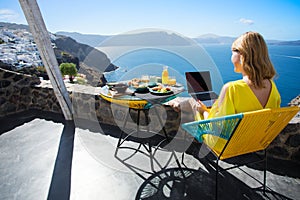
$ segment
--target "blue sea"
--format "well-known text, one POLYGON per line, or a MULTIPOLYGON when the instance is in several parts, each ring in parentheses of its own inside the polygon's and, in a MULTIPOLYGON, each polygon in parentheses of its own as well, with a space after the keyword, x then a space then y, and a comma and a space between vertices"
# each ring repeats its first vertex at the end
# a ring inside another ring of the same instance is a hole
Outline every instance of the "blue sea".
MULTIPOLYGON (((199 71, 210 70, 213 84, 213 89, 218 93, 224 83, 241 78, 241 74, 238 74, 233 71, 233 66, 231 62, 231 47, 229 44, 223 45, 205 45, 198 47, 177 47, 182 49, 180 50, 162 48, 148 48, 136 49, 131 51, 127 50, 122 52, 119 56, 112 58, 111 57, 112 63, 120 67, 117 71, 104 74, 108 81, 128 80, 129 78, 139 77, 144 74, 153 75, 160 75, 164 65, 165 66, 169 66, 169 75, 176 77, 178 83, 185 83, 184 73, 187 71, 199 71)), ((278 75, 274 80, 281 95, 282 101, 281 106, 286 106, 294 98, 300 94, 300 46, 274 45, 268 45, 270 57, 278 75)), ((186 96, 187 92, 181 95, 186 96)))

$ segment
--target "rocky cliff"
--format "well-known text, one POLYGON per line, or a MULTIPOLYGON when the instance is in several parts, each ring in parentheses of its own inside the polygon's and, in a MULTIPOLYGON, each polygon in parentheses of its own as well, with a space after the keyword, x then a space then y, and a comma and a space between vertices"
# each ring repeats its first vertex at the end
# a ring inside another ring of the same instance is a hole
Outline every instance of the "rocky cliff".
POLYGON ((117 69, 117 66, 113 65, 106 55, 102 52, 96 49, 85 44, 82 44, 77 42, 73 39, 69 37, 58 35, 56 39, 56 40, 53 41, 55 44, 57 48, 74 56, 78 58, 80 63, 84 63, 85 65, 95 69, 99 71, 100 72, 107 72, 112 71, 117 69))

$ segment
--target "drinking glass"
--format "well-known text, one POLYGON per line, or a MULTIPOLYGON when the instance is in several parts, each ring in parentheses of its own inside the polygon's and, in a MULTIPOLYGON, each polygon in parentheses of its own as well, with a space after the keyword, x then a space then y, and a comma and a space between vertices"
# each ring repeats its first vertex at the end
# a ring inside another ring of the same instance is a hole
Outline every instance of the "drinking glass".
POLYGON ((142 75, 141 77, 141 81, 145 83, 148 83, 150 79, 149 80, 149 75, 142 75))
POLYGON ((174 76, 169 76, 168 83, 168 85, 172 86, 176 85, 176 77, 174 76))

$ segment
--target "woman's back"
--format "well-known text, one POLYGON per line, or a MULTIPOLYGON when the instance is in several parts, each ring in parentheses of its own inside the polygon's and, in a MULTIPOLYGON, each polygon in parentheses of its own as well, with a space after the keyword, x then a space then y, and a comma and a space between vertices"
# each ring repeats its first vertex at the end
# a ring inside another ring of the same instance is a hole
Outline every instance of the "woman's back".
POLYGON ((254 94, 260 103, 263 108, 265 108, 266 105, 270 96, 271 88, 272 90, 272 85, 270 81, 270 80, 265 79, 263 82, 264 86, 263 88, 257 88, 252 85, 247 83, 251 90, 254 94))
POLYGON ((209 113, 208 118, 210 118, 232 114, 241 113, 249 111, 257 110, 265 108, 275 108, 280 107, 280 95, 274 82, 272 81, 267 81, 270 83, 264 88, 260 89, 256 89, 249 85, 243 80, 236 80, 238 81, 233 81, 226 84, 226 88, 224 92, 224 96, 218 99, 218 101, 214 104, 209 113))

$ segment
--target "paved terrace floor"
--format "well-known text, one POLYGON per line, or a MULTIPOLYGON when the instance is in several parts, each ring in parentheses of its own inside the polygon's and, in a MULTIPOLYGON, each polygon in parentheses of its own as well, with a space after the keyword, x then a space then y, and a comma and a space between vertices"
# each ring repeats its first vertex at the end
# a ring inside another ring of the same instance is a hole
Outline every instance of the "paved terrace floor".
MULTIPOLYGON (((115 127, 101 126, 101 132, 98 126, 91 122, 85 122, 85 128, 77 124, 64 122, 60 116, 31 112, 28 112, 9 117, 0 120, 1 127, 0 144, 0 200, 18 199, 27 200, 56 199, 54 200, 67 199, 91 200, 96 199, 110 200, 153 199, 157 200, 164 199, 198 199, 214 199, 214 171, 204 159, 197 159, 197 151, 190 150, 194 155, 189 154, 185 155, 185 165, 182 165, 183 171, 179 170, 173 157, 166 170, 161 170, 156 166, 156 173, 149 174, 149 158, 137 154, 132 157, 133 161, 129 165, 126 152, 119 151, 118 156, 114 156, 119 130, 115 127), (182 181, 182 171, 186 179, 182 181), (137 168, 143 169, 144 172, 138 171, 137 168), (132 171, 136 169, 136 174, 132 171)), ((220 199, 300 199, 300 181, 299 166, 294 164, 270 159, 267 177, 267 184, 270 190, 265 197, 257 188, 258 183, 237 169, 222 174, 219 195, 220 199)), ((158 151, 156 156, 161 163, 166 163, 171 153, 167 151, 158 151)), ((262 174, 259 166, 254 167, 248 166, 242 168, 258 177, 262 174)), ((137 146, 137 142, 129 141, 128 145, 137 146)), ((230 165, 230 163, 223 163, 223 165, 230 165)), ((182 154, 178 152, 178 158, 182 154)))

